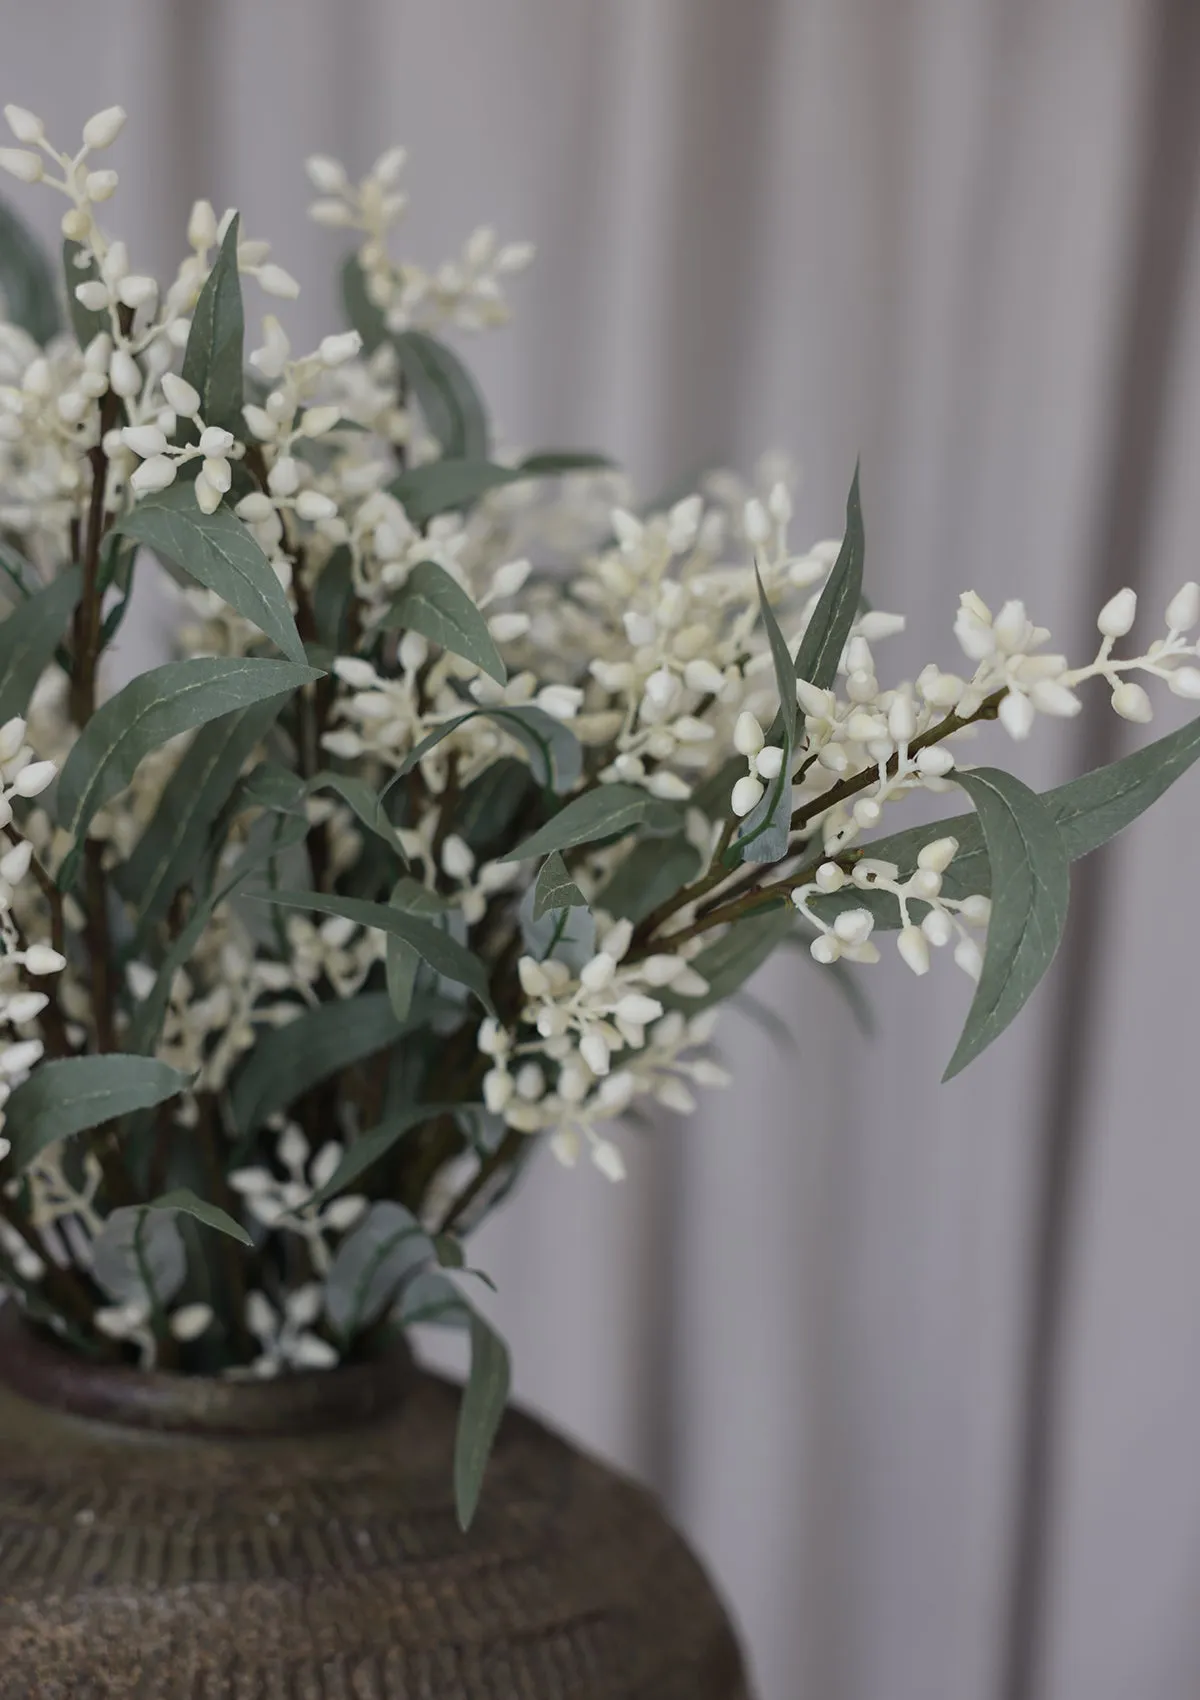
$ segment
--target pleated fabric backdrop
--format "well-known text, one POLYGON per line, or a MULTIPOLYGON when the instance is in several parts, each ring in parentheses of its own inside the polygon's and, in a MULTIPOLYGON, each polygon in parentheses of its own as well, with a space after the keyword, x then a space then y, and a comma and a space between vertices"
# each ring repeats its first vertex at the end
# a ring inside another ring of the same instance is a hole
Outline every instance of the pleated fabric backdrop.
MULTIPOLYGON (((481 220, 540 246, 510 330, 478 344, 477 367, 512 441, 610 446, 650 492, 686 469, 786 447, 802 469, 796 540, 836 533, 854 457, 861 451, 873 599, 912 618, 890 659, 898 670, 955 654, 949 626, 959 590, 1023 597, 1073 655, 1089 654, 1094 610, 1122 582, 1137 585, 1152 629, 1171 590, 1200 569, 1199 9, 1192 0, 599 0, 0 0, 4 96, 35 108, 65 138, 102 104, 128 106, 118 218, 140 264, 171 265, 187 197, 237 205, 306 288, 287 318, 301 342, 333 322, 336 242, 306 222, 302 157, 319 148, 362 170, 394 138, 411 147, 410 252, 436 261, 481 220)), ((873 973, 879 1033, 866 1045, 819 974, 795 963, 769 969, 756 991, 786 1015, 795 1045, 783 1052, 735 1013, 725 1031, 738 1085, 653 1141, 633 1136, 625 1186, 543 1164, 478 1250, 497 1279, 521 1397, 660 1488, 709 1561, 743 1624, 765 1700, 1183 1700, 1200 1692, 1200 1231, 1195 1056, 1199 783, 1183 784, 1131 838, 1086 868, 1066 950, 1020 1025, 951 1087, 937 1084, 968 990, 947 964, 919 986, 892 960, 873 973)), ((1019 772, 1040 787, 1131 745, 1101 704, 1019 754, 1019 772)), ((51 198, 15 189, 21 207, 51 232, 51 198)), ((140 626, 141 653, 161 642, 161 610, 140 626)))

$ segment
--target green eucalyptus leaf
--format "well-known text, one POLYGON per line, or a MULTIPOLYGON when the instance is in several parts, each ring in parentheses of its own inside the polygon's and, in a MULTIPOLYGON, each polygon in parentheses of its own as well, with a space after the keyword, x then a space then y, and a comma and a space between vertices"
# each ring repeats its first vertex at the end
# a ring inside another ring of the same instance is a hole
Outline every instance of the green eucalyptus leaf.
MULTIPOLYGON (((392 1009, 398 1020, 406 1021, 410 1013, 421 959, 414 946, 398 934, 388 934, 385 943, 385 983, 392 1009)), ((396 900, 403 895, 402 888, 405 882, 400 882, 393 890, 391 901, 397 907, 401 906, 396 900)))
POLYGON ((85 348, 101 333, 111 334, 112 328, 109 311, 105 309, 95 310, 85 308, 77 298, 76 290, 79 285, 99 278, 99 271, 93 256, 79 244, 68 238, 63 245, 63 264, 68 311, 72 327, 80 347, 85 348))
POLYGON ((429 560, 413 566, 402 590, 380 622, 384 629, 407 628, 418 632, 437 645, 472 662, 502 686, 507 680, 506 668, 495 647, 485 619, 468 595, 443 568, 429 560))
POLYGON ((768 638, 771 651, 780 703, 779 713, 766 741, 779 744, 785 736, 788 746, 794 748, 796 743, 797 721, 796 673, 792 657, 773 610, 766 596, 760 575, 756 565, 755 574, 761 616, 768 638))
POLYGON ((214 719, 313 681, 320 674, 287 661, 249 658, 199 657, 160 666, 138 677, 97 709, 72 749, 58 779, 58 822, 79 841, 96 810, 129 784, 141 760, 170 739, 214 719))
POLYGON ((38 345, 43 347, 63 329, 57 287, 50 264, 40 244, 25 223, 6 203, 0 203, 0 290, 7 320, 26 332, 38 345))
POLYGON ((864 553, 864 537, 859 489, 859 473, 856 467, 847 502, 845 534, 840 552, 799 647, 795 662, 795 676, 821 688, 830 688, 834 683, 841 657, 860 606, 864 553))
POLYGON ((531 886, 526 889, 518 909, 518 918, 522 941, 526 953, 541 961, 550 956, 563 960, 577 975, 596 952, 596 919, 590 908, 585 905, 551 910, 535 917, 535 888, 531 886))
POLYGON ((587 900, 570 876, 560 853, 555 850, 547 859, 539 871, 535 884, 532 915, 534 920, 539 920, 549 911, 560 910, 571 907, 586 906, 587 900))
POLYGON ((493 1011, 485 968, 481 961, 441 927, 393 904, 385 904, 307 891, 265 891, 254 894, 261 900, 283 907, 343 917, 365 927, 372 927, 403 940, 438 974, 470 989, 489 1013, 493 1011))
POLYGON ((418 403, 428 428, 441 446, 445 458, 486 461, 488 450, 488 428, 484 406, 472 379, 458 356, 446 345, 426 333, 414 330, 391 336, 390 341, 396 353, 405 382, 418 403))
POLYGON ((525 456, 519 464, 518 471, 525 477, 555 476, 577 472, 593 472, 613 470, 616 464, 608 457, 600 453, 589 451, 540 451, 525 456))
POLYGON ((79 600, 83 580, 79 569, 73 567, 63 572, 46 586, 13 608, 0 624, 0 724, 25 712, 39 678, 52 659, 65 634, 69 619, 79 600))
POLYGON ((347 1342, 394 1305, 407 1278, 433 1259, 430 1238, 410 1211, 392 1200, 373 1202, 353 1231, 342 1240, 324 1283, 326 1316, 338 1334, 347 1342))
POLYGON ((578 781, 582 771, 582 749, 568 725, 533 705, 470 710, 443 723, 413 747, 385 790, 405 776, 446 737, 474 718, 487 718, 521 744, 528 754, 532 771, 539 784, 560 794, 570 791, 578 781))
POLYGON ((367 782, 354 776, 324 770, 310 781, 307 788, 311 792, 330 790, 337 794, 365 827, 381 839, 402 860, 407 861, 398 833, 383 808, 380 797, 367 782))
POLYGON ((120 1305, 147 1301, 156 1309, 171 1300, 185 1283, 187 1268, 186 1247, 172 1215, 150 1216, 146 1207, 124 1206, 111 1212, 92 1245, 92 1277, 109 1298, 120 1305))
POLYGON ((365 275, 355 252, 346 256, 341 271, 341 288, 343 308, 350 327, 358 332, 362 339, 364 356, 369 356, 389 338, 382 310, 372 302, 367 292, 365 275))
POLYGON ((0 570, 9 581, 21 602, 29 599, 39 587, 37 576, 29 562, 11 542, 0 536, 0 570))
POLYGON ((235 1125, 244 1135, 255 1131, 273 1113, 282 1110, 318 1082, 392 1045, 402 1032, 384 993, 361 993, 354 997, 328 1002, 306 1011, 288 1025, 263 1032, 239 1069, 231 1086, 231 1108, 235 1125))
POLYGON ((11 1161, 18 1172, 26 1168, 48 1145, 129 1113, 154 1106, 182 1092, 191 1078, 157 1059, 129 1054, 109 1054, 46 1060, 11 1094, 6 1106, 5 1134, 12 1144, 11 1161))
POLYGON ((201 728, 165 787, 157 808, 128 860, 114 871, 114 885, 138 913, 138 937, 144 938, 149 928, 165 914, 173 898, 198 868, 206 852, 208 833, 224 808, 247 759, 268 732, 288 698, 286 693, 216 719, 201 728))
POLYGON ((188 1188, 180 1187, 151 1201, 143 1208, 148 1210, 189 1216, 199 1222, 248 1246, 253 1244, 252 1238, 245 1228, 223 1209, 203 1200, 188 1188))
POLYGON ((115 530, 135 540, 183 570, 189 577, 214 593, 267 636, 293 662, 302 666, 306 658, 285 591, 267 557, 242 521, 224 504, 208 515, 197 506, 193 485, 178 482, 163 491, 144 498, 116 523, 115 530))
POLYGON ((312 593, 313 614, 319 639, 335 653, 341 653, 346 646, 346 616, 353 597, 352 555, 348 546, 343 544, 336 548, 320 573, 312 593))
POLYGON ((645 840, 634 844, 628 855, 618 864, 596 901, 596 907, 619 919, 624 918, 637 924, 698 876, 701 865, 701 853, 681 835, 669 841, 645 840))
POLYGON ((458 1522, 464 1532, 470 1527, 477 1508, 487 1462, 509 1397, 511 1374, 509 1350, 503 1340, 473 1308, 470 1317, 471 1362, 457 1424, 454 1464, 454 1486, 458 1522))
POLYGON ((222 427, 240 438, 243 433, 243 363, 244 317, 237 257, 239 218, 235 213, 227 229, 214 264, 196 302, 182 365, 182 376, 201 396, 199 412, 206 426, 222 427))
POLYGON ((309 1204, 318 1206, 345 1191, 411 1131, 460 1106, 432 1104, 411 1106, 384 1121, 377 1127, 359 1135, 347 1148, 336 1170, 325 1185, 313 1194, 309 1204))
POLYGON ((547 856, 553 851, 623 836, 636 828, 653 836, 666 836, 679 829, 681 815, 677 806, 655 798, 642 788, 619 783, 598 787, 570 800, 546 824, 513 850, 498 859, 502 861, 514 861, 547 856))
POLYGON ((992 871, 992 904, 983 969, 964 1029, 944 1077, 954 1077, 1007 1027, 1027 1001, 1053 960, 1065 925, 1069 892, 1069 860, 1052 812, 1039 797, 1011 775, 995 769, 979 768, 954 774, 954 779, 974 800, 992 871))
POLYGON ((528 475, 521 471, 482 460, 443 459, 406 470, 388 485, 389 492, 403 507, 413 526, 422 527, 439 514, 464 511, 489 490, 515 482, 528 475))

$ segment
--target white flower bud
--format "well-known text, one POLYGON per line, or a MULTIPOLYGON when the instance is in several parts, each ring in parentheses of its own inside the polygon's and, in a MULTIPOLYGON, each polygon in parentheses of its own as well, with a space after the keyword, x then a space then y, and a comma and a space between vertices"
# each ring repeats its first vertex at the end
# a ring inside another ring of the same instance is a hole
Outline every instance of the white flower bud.
POLYGON ((339 366, 356 357, 362 347, 362 338, 358 331, 346 331, 325 336, 319 345, 318 354, 323 365, 329 368, 339 366))
POLYGON ((749 758, 754 756, 763 748, 765 740, 763 731, 755 715, 746 709, 739 715, 734 728, 733 740, 736 750, 749 758))
MULTIPOLYGON (((107 286, 98 279, 91 279, 77 285, 74 292, 76 298, 84 308, 91 312, 101 312, 109 306, 110 298, 107 286)), ((105 365, 106 369, 111 359, 111 350, 106 355, 105 365)))
POLYGON ((772 781, 777 778, 782 769, 784 752, 780 746, 765 745, 754 758, 754 766, 759 776, 765 780, 772 781))
POLYGON ((591 1157, 595 1166, 605 1178, 614 1183, 618 1183, 626 1178, 626 1170, 623 1158, 617 1146, 610 1141, 598 1138, 591 1145, 591 1157))
POLYGON ((35 1018, 50 1002, 46 994, 37 992, 23 992, 14 995, 8 999, 5 1014, 8 1021, 15 1026, 19 1026, 35 1018))
POLYGON ((118 283, 116 291, 118 298, 123 304, 135 310, 157 298, 158 288, 156 280, 150 277, 138 274, 125 277, 118 283))
POLYGON ((444 872, 452 879, 463 881, 469 878, 475 865, 475 856, 465 841, 458 834, 450 834, 443 843, 441 861, 444 872))
POLYGON ((92 116, 85 124, 83 130, 83 140, 88 149, 103 149, 111 145, 118 137, 126 121, 126 112, 117 104, 92 116))
POLYGON ((330 496, 316 490, 308 489, 300 492, 296 499, 295 506, 297 514, 303 519, 310 522, 329 520, 337 516, 337 505, 330 496))
POLYGON ((63 235, 70 240, 81 243, 86 242, 91 234, 93 227, 89 212, 80 208, 72 207, 63 214, 60 226, 63 235))
POLYGON ((946 836, 923 846, 918 853, 918 868, 942 874, 946 870, 959 848, 958 840, 951 836, 946 836))
POLYGON ((1138 723, 1147 723, 1153 719, 1153 706, 1145 689, 1135 681, 1123 681, 1114 688, 1111 699, 1111 704, 1116 713, 1128 720, 1138 723))
POLYGON ((824 933, 812 941, 810 948, 810 953, 814 960, 823 965, 829 965, 837 961, 841 955, 841 946, 836 936, 830 933, 824 933))
POLYGON ((267 480, 268 486, 272 494, 284 498, 294 495, 299 486, 300 476, 299 464, 293 457, 286 455, 278 458, 270 469, 267 480))
POLYGON ((156 424, 125 427, 121 432, 121 441, 142 459, 148 459, 163 453, 168 447, 167 437, 156 424))
POLYGON ((684 673, 684 683, 689 690, 702 695, 716 695, 722 690, 724 683, 724 676, 712 661, 704 658, 696 658, 687 663, 684 673))
POLYGON ((200 408, 200 396, 192 385, 175 373, 169 372, 163 374, 161 384, 167 403, 175 413, 189 419, 198 415, 200 408))
POLYGON ((581 985, 591 992, 600 992, 612 982, 617 965, 612 955, 605 951, 601 951, 586 963, 580 972, 581 985))
POLYGON ((124 398, 131 398, 139 394, 142 388, 143 378, 136 361, 127 350, 119 348, 114 351, 110 366, 110 383, 114 393, 124 398))
POLYGON ((231 432, 218 427, 206 427, 200 436, 198 446, 202 455, 206 457, 224 456, 233 446, 235 440, 231 432))
POLYGON ((982 953, 973 939, 964 938, 959 940, 954 953, 954 961, 973 980, 978 981, 982 971, 983 961, 982 953))
POLYGON ((327 156, 313 155, 305 163, 305 169, 311 183, 320 193, 333 195, 338 194, 348 187, 347 175, 343 166, 337 161, 327 156))
POLYGON ((1030 693, 1034 706, 1043 713, 1054 716, 1068 718, 1080 713, 1082 706, 1081 701, 1070 688, 1056 678, 1039 679, 1032 685, 1030 693))
POLYGON ((203 475, 215 489, 223 494, 229 490, 232 480, 232 470, 229 461, 221 456, 208 456, 203 460, 202 467, 203 475))
POLYGON ((13 789, 23 797, 30 798, 39 794, 52 782, 57 771, 57 765, 51 761, 33 762, 22 769, 13 780, 13 789))
POLYGON ((691 795, 691 788, 681 776, 666 769, 659 769, 646 779, 646 787, 652 796, 668 801, 687 801, 691 795))
POLYGON ((746 775, 737 781, 733 788, 731 798, 731 807, 734 814, 740 818, 750 814, 762 798, 765 788, 761 780, 753 775, 746 775))
POLYGON ((26 732, 26 723, 23 717, 17 716, 4 723, 0 728, 0 764, 9 762, 18 752, 24 743, 26 732))
POLYGON ((1182 586, 1169 603, 1166 615, 1168 627, 1172 630, 1182 632, 1190 631, 1200 620, 1200 585, 1193 581, 1189 581, 1182 586))
POLYGON ((1129 587, 1118 592, 1104 605, 1097 619, 1097 627, 1101 634, 1107 638, 1115 639, 1127 635, 1133 626, 1136 615, 1137 599, 1136 593, 1129 587))
POLYGON ((1168 677, 1169 687, 1173 694, 1188 700, 1200 699, 1200 669, 1192 666, 1185 666, 1171 671, 1168 677))
POLYGON ((208 466, 225 466, 224 462, 205 462, 194 483, 194 493, 198 507, 206 514, 213 514, 220 505, 223 493, 218 483, 211 478, 207 470, 208 466))
POLYGON ((803 679, 797 678, 796 689, 797 702, 807 716, 825 719, 831 718, 835 708, 835 698, 831 691, 818 687, 803 679))
POLYGON ((990 918, 991 910, 991 899, 981 894, 972 894, 963 901, 961 908, 961 912, 964 918, 975 925, 986 925, 990 918))
POLYGON ((623 996, 618 1002, 615 1013, 616 1019, 635 1027, 642 1027, 654 1021, 663 1014, 663 1005, 657 1000, 641 993, 631 992, 623 996))
POLYGON ((656 707, 660 709, 668 708, 678 694, 679 682, 672 672, 665 667, 658 669, 647 678, 644 688, 646 697, 656 707))
POLYGON ((1024 695, 1010 690, 1001 701, 999 708, 999 718, 1005 729, 1014 740, 1024 740, 1032 728, 1035 717, 1035 713, 1032 703, 1024 695))
POLYGON ((752 544, 760 546, 768 542, 772 536, 773 528, 770 517, 762 501, 756 497, 746 502, 744 510, 744 527, 747 538, 752 544))
POLYGON ((523 956, 518 962, 518 976, 522 988, 528 997, 543 997, 550 993, 551 987, 549 978, 543 966, 530 956, 523 956))
POLYGON ((916 729, 916 724, 914 708, 911 698, 904 693, 896 696, 888 711, 888 732, 891 739, 898 744, 906 744, 914 737, 916 729))
POLYGON ((16 139, 28 145, 35 145, 43 140, 45 133, 43 121, 29 110, 14 104, 9 104, 4 107, 4 116, 16 139))
POLYGON ((181 1307, 171 1314, 169 1323, 171 1335, 178 1341, 186 1342, 196 1339, 207 1330, 213 1319, 213 1312, 210 1306, 201 1302, 196 1302, 181 1307))
POLYGON ((923 749, 917 754, 916 763, 918 772, 922 777, 937 778, 943 777, 953 769, 954 758, 951 752, 944 748, 931 746, 923 749))
POLYGON ((833 931, 841 943, 853 946, 865 943, 873 931, 874 919, 869 910, 863 909, 848 910, 838 916, 833 924, 833 931))
POLYGON ((928 869, 918 868, 911 877, 908 884, 911 895, 927 900, 931 900, 939 896, 942 886, 942 877, 940 873, 928 869))
POLYGON ((950 942, 954 935, 954 926, 949 916, 943 908, 932 908, 921 923, 921 928, 930 944, 941 949, 950 942))
POLYGON ((278 434, 278 424, 263 408, 250 404, 243 408, 243 417, 252 434, 261 441, 268 442, 274 440, 278 434))
POLYGON ((258 267, 256 276, 260 286, 269 296, 282 299, 296 299, 300 292, 300 287, 297 281, 283 268, 272 262, 258 267))
POLYGON ((342 409, 334 404, 309 408, 303 413, 296 428, 298 434, 312 438, 321 437, 336 427, 342 418, 342 409))
POLYGON ((142 462, 130 476, 130 483, 133 489, 140 494, 152 493, 169 487, 175 480, 177 468, 175 462, 164 455, 154 455, 142 462))
POLYGON ((16 886, 24 879, 30 867, 32 856, 32 844, 27 840, 19 843, 0 857, 0 877, 10 886, 16 886))
POLYGON ((511 1076, 502 1068, 493 1068, 485 1076, 483 1082, 484 1104, 491 1114, 501 1114, 513 1096, 514 1086, 511 1076))
POLYGON ((921 976, 928 972, 930 965, 928 941, 920 926, 908 925, 899 932, 897 939, 897 948, 902 959, 914 974, 921 976))
POLYGON ((873 797, 859 798, 853 805, 852 814, 855 821, 860 827, 870 829, 878 824, 882 815, 882 807, 879 801, 873 797))
POLYGON ((30 184, 38 182, 44 174, 43 161, 39 155, 24 150, 0 147, 0 169, 21 181, 30 184))
POLYGON ((105 169, 89 172, 85 179, 84 188, 87 199, 95 203, 103 202, 111 198, 119 185, 119 176, 115 170, 105 169))
POLYGON ((10 1077, 21 1075, 34 1066, 42 1058, 44 1047, 42 1041, 34 1039, 12 1044, 0 1053, 0 1072, 10 1077))
POLYGON ((203 198, 194 202, 187 225, 187 239, 190 246, 198 250, 206 250, 216 243, 218 236, 218 229, 216 215, 211 203, 203 198))
POLYGON ((1014 653, 1022 649, 1028 641, 1029 623, 1024 603, 1017 598, 1005 602, 992 624, 992 632, 999 647, 1009 653, 1014 653))
POLYGON ((579 1046, 580 1054, 590 1070, 598 1078, 608 1075, 611 1066, 609 1049, 603 1035, 593 1030, 587 1033, 581 1038, 579 1046))

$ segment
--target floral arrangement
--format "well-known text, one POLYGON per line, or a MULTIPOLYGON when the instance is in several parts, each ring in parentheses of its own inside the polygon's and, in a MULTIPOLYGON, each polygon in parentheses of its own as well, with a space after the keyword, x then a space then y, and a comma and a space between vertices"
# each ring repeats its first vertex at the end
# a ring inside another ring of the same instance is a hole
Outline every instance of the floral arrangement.
POLYGON ((0 624, 0 1099, 0 1279, 13 1302, 76 1351, 189 1373, 255 1376, 324 1368, 370 1353, 391 1330, 434 1320, 469 1328, 472 1354, 455 1467, 461 1517, 468 1521, 508 1384, 507 1351, 473 1303, 463 1238, 517 1181, 542 1135, 560 1160, 623 1175, 618 1123, 655 1103, 683 1113, 727 1076, 708 1049, 717 1009, 777 947, 800 948, 831 970, 877 960, 885 934, 918 977, 948 948, 975 990, 949 1074, 965 1066, 1013 1020, 1051 961, 1065 920, 1070 864, 1132 820, 1200 754, 1200 722, 1040 796, 1004 770, 963 761, 981 722, 1024 740, 1040 716, 1071 717, 1094 677, 1126 720, 1152 718, 1145 681, 1197 700, 1200 587, 1184 585, 1144 654, 1115 654, 1135 623, 1136 595, 1125 589, 1102 608, 1095 659, 1073 667, 1014 599, 995 613, 968 592, 955 618, 959 672, 930 663, 911 681, 880 683, 876 649, 904 623, 862 598, 863 525, 855 476, 842 540, 793 549, 787 483, 713 475, 684 499, 635 515, 626 484, 599 455, 500 451, 472 380, 441 334, 504 322, 506 281, 531 255, 477 230, 458 258, 431 272, 391 255, 404 153, 387 152, 358 185, 330 158, 309 160, 319 223, 354 236, 342 279, 349 325, 299 356, 273 314, 245 362, 243 284, 286 303, 298 286, 233 214, 195 204, 177 277, 163 289, 97 221, 118 175, 98 162, 124 125, 118 107, 92 116, 73 155, 54 148, 35 114, 9 105, 5 172, 65 197, 61 278, 11 212, 0 222, 0 560, 9 611, 0 624), (179 657, 111 690, 105 658, 152 557, 179 587, 179 657), (894 805, 957 791, 967 812, 878 836, 894 805))

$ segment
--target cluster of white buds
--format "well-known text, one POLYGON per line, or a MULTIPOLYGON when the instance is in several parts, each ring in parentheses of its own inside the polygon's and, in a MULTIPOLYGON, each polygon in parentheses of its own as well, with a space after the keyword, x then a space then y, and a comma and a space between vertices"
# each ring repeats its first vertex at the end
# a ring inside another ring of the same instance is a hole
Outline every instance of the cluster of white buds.
POLYGON ((956 900, 942 895, 942 878, 960 847, 954 837, 946 836, 921 847, 914 872, 901 882, 897 865, 867 856, 856 862, 849 875, 835 862, 823 862, 810 882, 792 889, 792 903, 817 931, 810 948, 814 960, 826 965, 842 959, 867 963, 880 960, 873 936, 876 919, 868 907, 845 909, 830 923, 810 908, 812 899, 855 889, 889 894, 899 906, 901 926, 897 934, 897 949, 903 961, 919 977, 930 968, 929 946, 941 948, 957 939, 954 960, 975 981, 982 970, 982 951, 967 926, 986 927, 991 911, 990 899, 979 894, 956 900), (909 905, 919 901, 927 910, 919 924, 913 920, 909 905))
POLYGON ((36 761, 26 739, 26 721, 16 717, 0 727, 0 828, 11 844, 0 856, 0 1027, 6 1030, 0 1037, 0 1158, 7 1154, 9 1144, 3 1135, 4 1106, 13 1088, 23 1080, 44 1054, 43 1040, 25 1033, 49 1002, 47 994, 28 982, 59 973, 66 965, 65 957, 48 942, 24 940, 12 911, 17 888, 28 878, 32 862, 32 844, 17 835, 13 823, 13 799, 27 799, 42 793, 57 773, 54 762, 36 761))
POLYGON ((534 254, 530 243, 499 244, 492 228, 480 227, 468 239, 459 258, 445 263, 431 273, 416 265, 392 263, 387 250, 388 233, 406 209, 409 197, 397 186, 407 157, 403 147, 387 150, 358 184, 352 183, 341 163, 324 155, 308 159, 307 173, 319 197, 310 207, 310 217, 326 227, 359 230, 365 238, 358 253, 369 298, 382 313, 389 330, 434 329, 451 322, 465 330, 503 324, 509 317, 502 293, 502 278, 526 269, 534 254))
POLYGON ((142 461, 130 477, 131 487, 140 495, 161 491, 174 483, 180 467, 198 458, 202 461, 194 485, 197 504, 204 513, 214 513, 232 484, 232 460, 240 457, 244 450, 228 430, 205 424, 200 412, 201 398, 193 386, 177 374, 164 372, 160 381, 166 405, 152 423, 124 427, 120 441, 142 461), (181 419, 193 426, 199 439, 195 444, 172 444, 169 440, 181 419))
MULTIPOLYGON (((95 1327, 108 1338, 129 1344, 137 1349, 141 1368, 153 1368, 157 1359, 158 1345, 152 1325, 153 1308, 148 1298, 139 1298, 116 1305, 99 1307, 94 1314, 95 1327)), ((171 1338, 180 1343, 188 1343, 197 1339, 209 1329, 214 1315, 211 1306, 201 1301, 180 1306, 166 1315, 166 1325, 171 1338)))
POLYGON ((366 1207, 366 1199, 357 1195, 343 1195, 316 1206, 311 1202, 313 1195, 331 1180, 345 1152, 338 1141, 328 1141, 314 1155, 302 1130, 295 1123, 284 1123, 276 1145, 276 1157, 286 1176, 281 1179, 265 1166, 253 1166, 232 1171, 229 1184, 245 1199, 247 1208, 258 1221, 273 1231, 294 1233, 305 1240, 314 1272, 325 1275, 333 1258, 326 1237, 341 1235, 357 1223, 366 1207))
POLYGON ((334 1347, 312 1330, 322 1314, 325 1293, 320 1282, 308 1282, 285 1293, 278 1309, 262 1291, 251 1291, 247 1296, 245 1310, 246 1326, 259 1344, 260 1351, 248 1367, 247 1374, 253 1378, 270 1379, 289 1370, 328 1369, 337 1366, 338 1354, 334 1347))
POLYGON ((782 746, 767 743, 760 722, 750 710, 743 710, 735 723, 733 743, 738 753, 747 757, 749 772, 734 784, 731 800, 732 811, 740 818, 750 814, 764 796, 766 782, 775 781, 783 767, 784 753, 782 746))
POLYGON ((0 148, 0 169, 28 185, 43 181, 67 194, 73 204, 62 220, 63 236, 80 243, 88 243, 96 233, 92 207, 110 198, 119 184, 117 173, 109 168, 93 168, 90 155, 104 151, 116 141, 125 123, 126 113, 119 105, 107 108, 89 118, 83 127, 81 148, 72 156, 60 152, 49 143, 42 119, 27 109, 9 103, 3 110, 11 132, 24 145, 21 149, 0 148), (47 159, 62 171, 62 178, 56 178, 46 172, 47 159))

